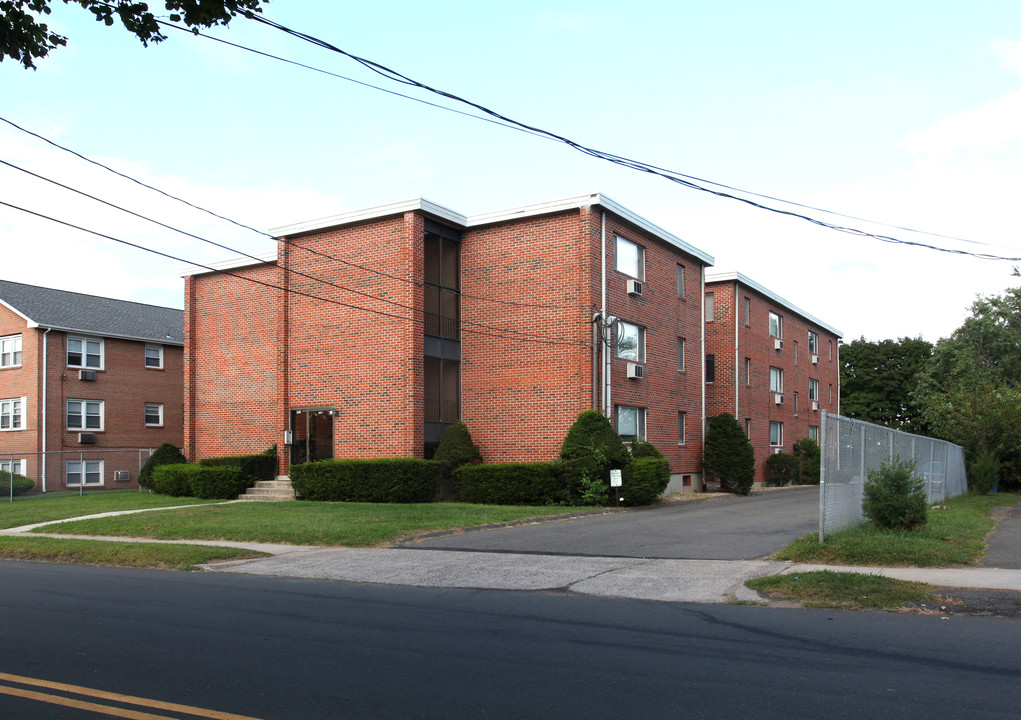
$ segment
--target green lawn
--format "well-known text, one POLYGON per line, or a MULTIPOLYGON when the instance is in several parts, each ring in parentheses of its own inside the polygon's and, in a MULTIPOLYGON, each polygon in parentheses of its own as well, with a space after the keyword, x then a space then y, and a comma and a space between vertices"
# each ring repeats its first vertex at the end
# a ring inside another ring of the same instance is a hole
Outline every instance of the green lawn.
POLYGON ((429 531, 525 520, 529 518, 591 510, 593 508, 499 506, 451 503, 403 504, 337 503, 292 501, 280 503, 240 503, 208 506, 63 523, 41 528, 41 532, 94 535, 109 535, 163 539, 195 539, 249 541, 311 545, 370 546, 382 544, 404 537, 429 531))
POLYGON ((929 510, 926 528, 910 531, 892 531, 880 530, 869 524, 830 535, 820 545, 816 534, 804 536, 773 556, 777 560, 827 564, 941 567, 975 565, 985 552, 985 539, 994 523, 988 512, 996 506, 1015 504, 1019 499, 1017 495, 1000 493, 988 495, 964 495, 946 501, 947 510, 929 510))
POLYGON ((937 599, 928 585, 879 576, 829 571, 815 571, 766 577, 747 581, 746 586, 777 599, 795 599, 804 607, 849 609, 898 609, 916 606, 921 603, 937 606, 937 599))
POLYGON ((201 500, 194 498, 177 498, 135 490, 88 491, 83 495, 56 495, 40 494, 17 498, 12 502, 0 496, 0 528, 8 528, 48 521, 114 511, 168 507, 182 505, 205 504, 218 501, 201 500))
POLYGON ((147 543, 60 539, 41 537, 0 537, 0 558, 12 560, 23 560, 179 570, 194 570, 196 565, 229 560, 265 557, 264 553, 238 549, 207 546, 179 545, 168 545, 147 543))

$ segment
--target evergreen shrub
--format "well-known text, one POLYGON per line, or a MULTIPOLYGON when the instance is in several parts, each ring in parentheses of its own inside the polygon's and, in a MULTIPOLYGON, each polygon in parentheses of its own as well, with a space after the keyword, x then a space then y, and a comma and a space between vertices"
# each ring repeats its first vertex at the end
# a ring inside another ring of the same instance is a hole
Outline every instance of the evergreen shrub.
POLYGON ((669 461, 665 458, 646 455, 635 458, 628 466, 623 469, 622 477, 623 483, 622 492, 624 505, 629 506, 647 505, 656 502, 669 483, 670 477, 670 468, 669 461))
POLYGON ((444 430, 439 444, 432 459, 442 464, 443 468, 443 475, 438 488, 438 498, 452 498, 456 496, 455 484, 453 478, 453 471, 462 466, 482 463, 483 459, 480 449, 473 443, 469 430, 463 421, 458 421, 444 430))
POLYGON ((821 466, 821 449, 818 443, 810 438, 803 438, 795 445, 795 456, 799 461, 797 471, 797 476, 794 482, 800 485, 816 485, 820 484, 821 466))
POLYGON ((444 469, 441 463, 413 458, 323 460, 290 466, 290 477, 296 493, 303 500, 388 503, 418 503, 431 502, 435 497, 437 485, 444 469))
POLYGON ((34 486, 34 481, 28 477, 15 473, 0 471, 0 500, 5 495, 9 497, 13 494, 15 496, 31 491, 34 486))
POLYGON ((561 463, 535 462, 531 463, 500 463, 481 465, 463 465, 454 471, 454 479, 458 496, 462 501, 470 503, 507 505, 552 505, 568 503, 570 499, 562 472, 561 463))
POLYGON ((622 469, 631 461, 631 454, 619 435, 605 416, 597 410, 582 411, 570 428, 562 444, 560 456, 564 462, 561 469, 570 501, 582 504, 602 505, 607 503, 609 496, 609 470, 622 469))
POLYGON ((927 519, 927 499, 924 488, 924 480, 915 474, 914 462, 897 459, 892 462, 883 464, 877 469, 868 471, 865 484, 862 507, 864 515, 876 526, 883 529, 898 530, 909 530, 925 526, 927 519))
POLYGON ((138 482, 141 487, 149 489, 153 489, 153 472, 154 468, 162 465, 173 464, 183 464, 187 462, 185 457, 179 448, 170 443, 164 443, 158 447, 142 466, 139 472, 138 478, 138 482))
POLYGON ((202 465, 181 463, 158 465, 152 469, 152 488, 155 493, 172 496, 191 496, 192 492, 190 479, 192 475, 201 470, 202 465))
POLYGON ((784 453, 775 453, 768 457, 765 464, 767 485, 783 487, 789 484, 797 484, 799 480, 800 459, 795 455, 784 453))
POLYGON ((199 464, 208 467, 221 467, 226 466, 239 468, 242 474, 249 479, 249 484, 245 487, 252 487, 256 481, 273 481, 276 477, 277 469, 276 446, 262 453, 251 455, 238 455, 206 458, 199 460, 199 464))
POLYGON ((250 476, 246 476, 239 467, 228 465, 210 467, 199 465, 199 469, 190 473, 188 478, 192 496, 205 499, 236 499, 250 486, 250 476))
POLYGON ((968 479, 972 491, 977 494, 988 494, 997 486, 1000 467, 1000 462, 996 452, 992 450, 981 450, 969 467, 968 479))
POLYGON ((710 419, 704 443, 703 469, 709 479, 718 479, 722 491, 744 495, 748 495, 753 485, 755 468, 754 451, 744 431, 734 416, 728 413, 723 413, 710 419))

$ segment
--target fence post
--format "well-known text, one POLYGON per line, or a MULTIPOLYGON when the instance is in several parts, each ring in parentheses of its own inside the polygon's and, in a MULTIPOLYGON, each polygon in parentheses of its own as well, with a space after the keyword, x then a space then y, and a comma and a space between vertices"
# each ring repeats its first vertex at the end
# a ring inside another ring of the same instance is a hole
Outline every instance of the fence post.
POLYGON ((85 477, 84 452, 80 450, 79 457, 80 462, 79 485, 79 491, 80 497, 84 495, 85 477))
POLYGON ((9 475, 10 495, 10 502, 13 502, 13 488, 14 466, 15 459, 13 453, 10 457, 9 475))
POLYGON ((828 412, 824 409, 822 413, 820 431, 820 447, 822 448, 820 460, 821 464, 820 473, 819 508, 819 527, 818 536, 820 545, 824 543, 825 533, 825 494, 827 474, 827 468, 825 448, 826 448, 827 430, 828 412))

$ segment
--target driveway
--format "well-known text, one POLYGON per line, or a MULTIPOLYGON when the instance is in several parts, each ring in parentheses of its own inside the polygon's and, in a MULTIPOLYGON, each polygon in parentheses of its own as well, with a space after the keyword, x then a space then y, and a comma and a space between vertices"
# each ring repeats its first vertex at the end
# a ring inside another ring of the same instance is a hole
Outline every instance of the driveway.
POLYGON ((457 534, 402 543, 402 547, 411 548, 609 557, 722 560, 749 560, 762 558, 784 547, 798 537, 818 530, 818 487, 805 487, 760 493, 748 497, 728 496, 707 501, 678 502, 652 508, 640 508, 509 527, 468 531, 457 534))

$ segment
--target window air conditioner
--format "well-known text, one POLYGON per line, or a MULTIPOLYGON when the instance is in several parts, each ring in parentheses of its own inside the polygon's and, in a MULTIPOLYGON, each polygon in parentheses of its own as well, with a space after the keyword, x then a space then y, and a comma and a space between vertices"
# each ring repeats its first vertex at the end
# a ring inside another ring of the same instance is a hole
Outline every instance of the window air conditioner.
POLYGON ((772 454, 781 454, 784 448, 780 447, 774 447, 776 448, 772 448, 772 454))
POLYGON ((129 482, 131 479, 131 471, 115 471, 115 482, 129 482))
POLYGON ((819 364, 819 355, 813 355, 812 354, 811 359, 812 364, 819 364))
POLYGON ((774 338, 774 346, 775 350, 783 350, 784 344, 782 340, 778 338, 774 338))
POLYGON ((784 402, 784 397, 783 395, 778 393, 774 395, 774 401, 776 405, 782 405, 784 402))
POLYGON ((643 283, 637 280, 629 279, 626 286, 628 294, 634 296, 642 296, 643 292, 643 283))
POLYGON ((82 381, 96 381, 96 372, 93 370, 83 370, 85 369, 79 371, 79 379, 82 381))
POLYGON ((818 411, 819 409, 819 402, 817 401, 813 401, 812 404, 812 410, 814 411, 818 411))
POLYGON ((96 444, 96 435, 93 433, 78 433, 78 440, 80 444, 96 444))
POLYGON ((632 379, 640 379, 644 377, 644 366, 633 363, 627 363, 627 378, 632 379))

